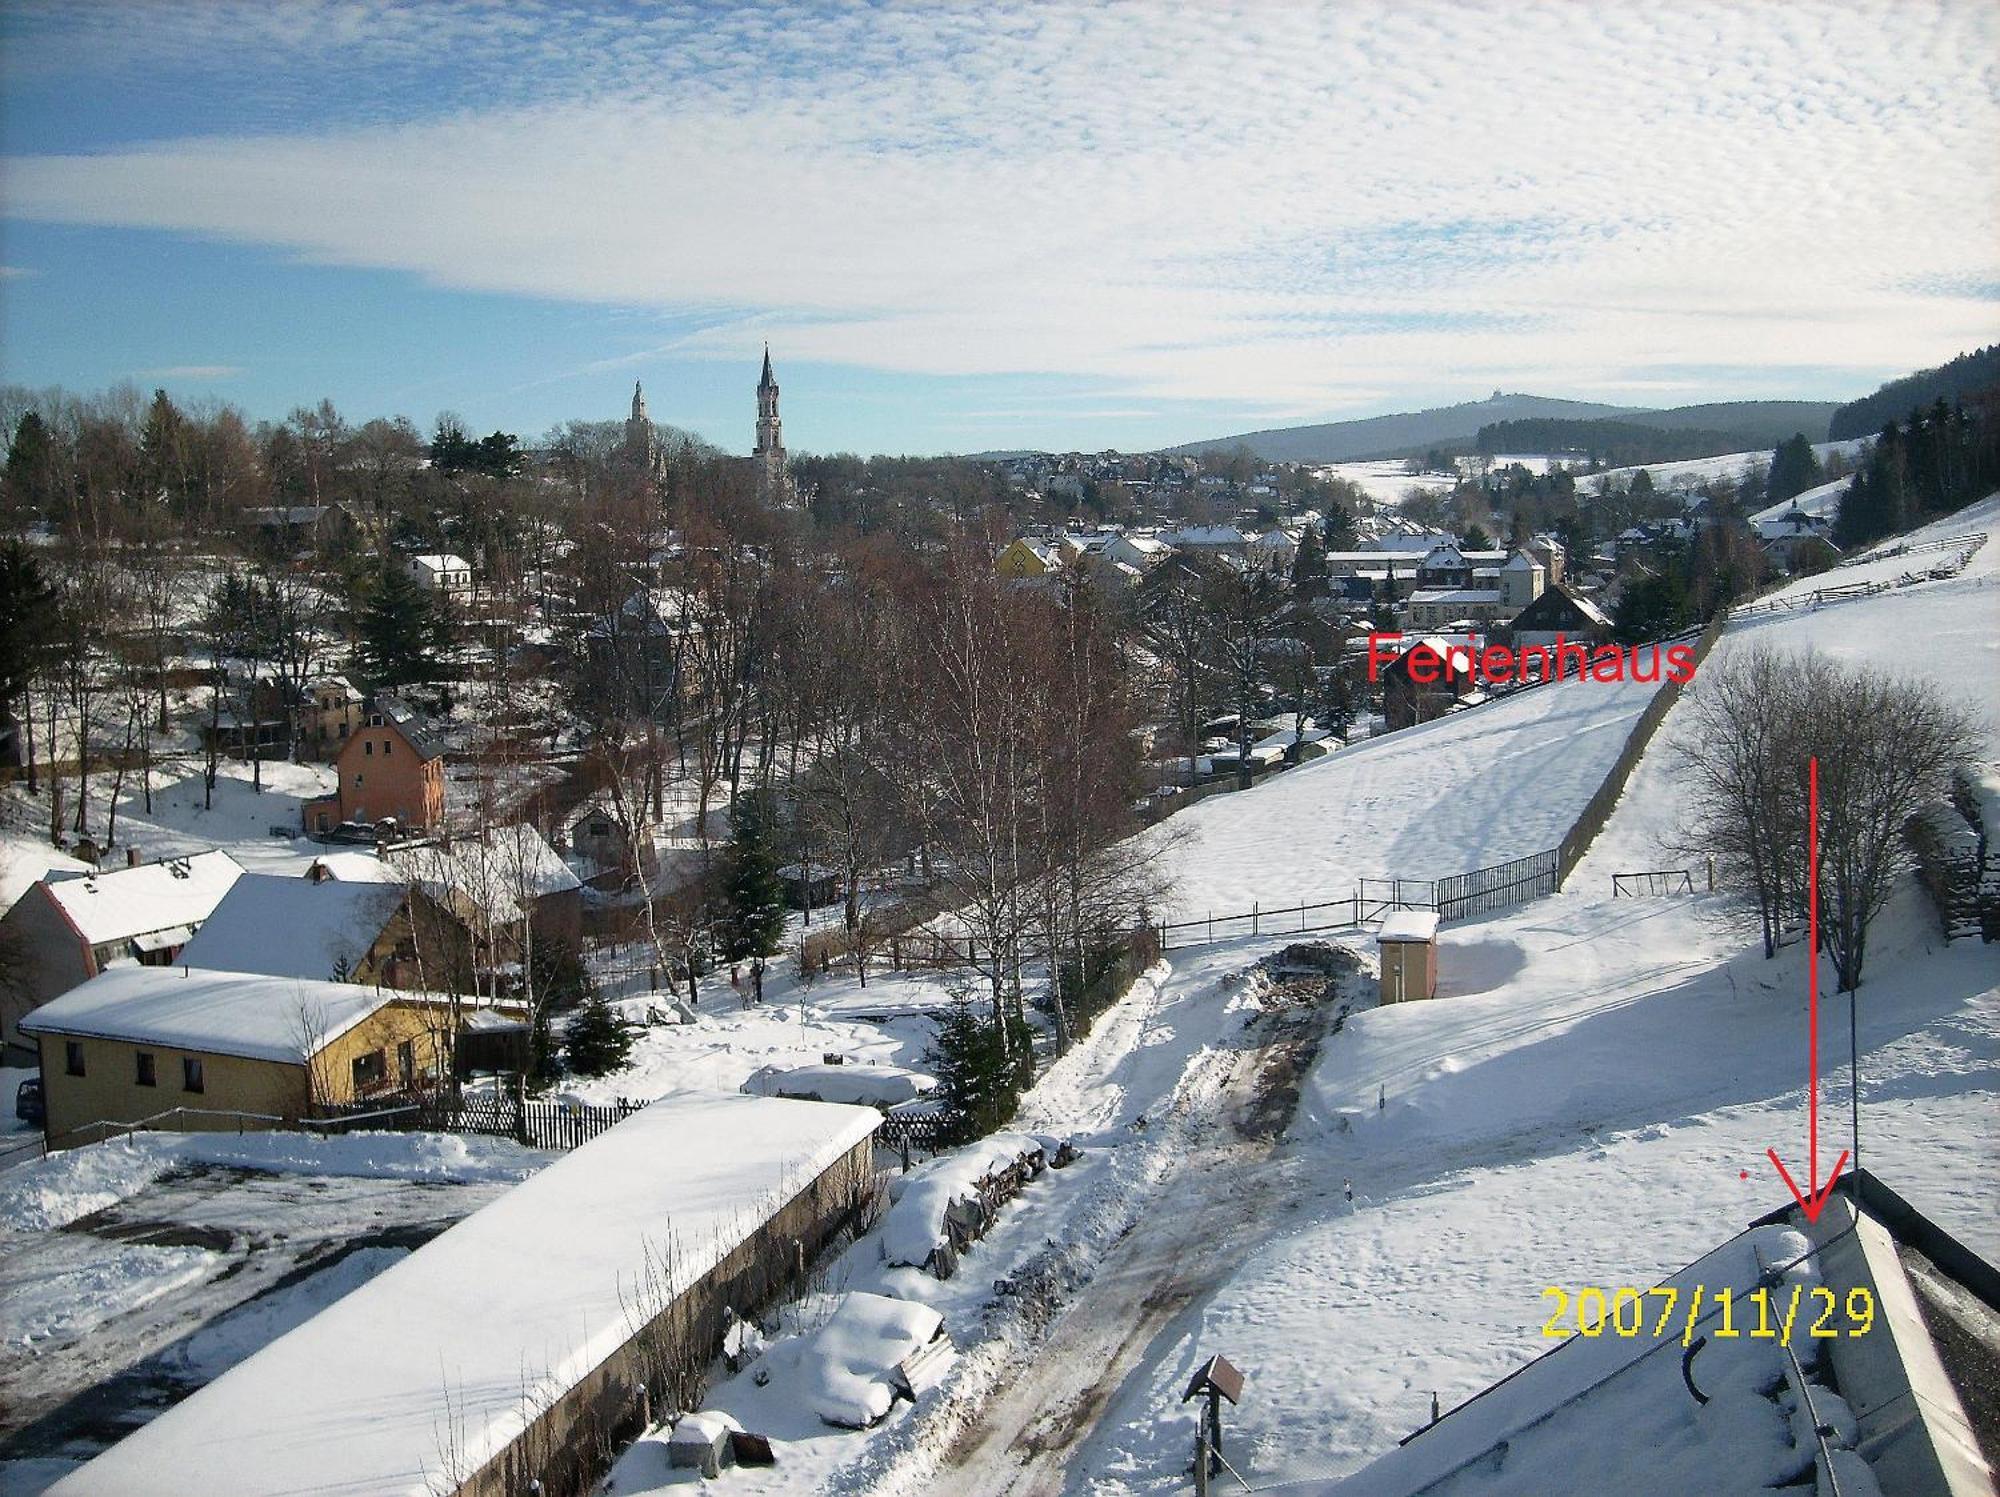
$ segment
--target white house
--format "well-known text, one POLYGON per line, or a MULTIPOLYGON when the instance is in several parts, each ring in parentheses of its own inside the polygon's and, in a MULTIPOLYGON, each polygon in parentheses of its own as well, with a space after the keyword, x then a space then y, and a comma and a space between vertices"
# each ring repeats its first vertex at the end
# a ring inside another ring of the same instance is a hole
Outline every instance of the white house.
POLYGON ((465 596, 472 589, 472 573, 470 565, 465 559, 453 553, 432 553, 411 556, 406 564, 410 575, 426 590, 451 596, 465 596))

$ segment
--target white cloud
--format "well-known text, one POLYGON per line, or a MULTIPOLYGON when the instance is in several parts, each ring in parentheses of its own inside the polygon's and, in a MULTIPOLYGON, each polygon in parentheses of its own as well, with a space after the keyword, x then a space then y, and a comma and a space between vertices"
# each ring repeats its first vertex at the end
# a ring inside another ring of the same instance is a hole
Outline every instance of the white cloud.
POLYGON ((1575 391, 1628 388, 1659 368, 1712 367, 1781 394, 1786 367, 1914 367, 1994 335, 1994 302, 1975 293, 2000 278, 2000 108, 1992 82, 2000 14, 1987 4, 1475 6, 1471 4, 927 7, 656 14, 427 10, 307 4, 260 11, 149 7, 91 33, 110 70, 160 56, 194 67, 218 49, 269 55, 279 113, 287 79, 411 77, 440 55, 464 60, 428 92, 451 106, 430 117, 162 141, 121 151, 9 161, 9 213, 26 219, 167 229, 277 247, 318 263, 401 269, 440 285, 702 314, 675 350, 740 359, 768 336, 785 356, 921 373, 1069 372, 1112 381, 1115 400, 1224 399, 1313 414, 1376 390, 1543 384, 1575 391))

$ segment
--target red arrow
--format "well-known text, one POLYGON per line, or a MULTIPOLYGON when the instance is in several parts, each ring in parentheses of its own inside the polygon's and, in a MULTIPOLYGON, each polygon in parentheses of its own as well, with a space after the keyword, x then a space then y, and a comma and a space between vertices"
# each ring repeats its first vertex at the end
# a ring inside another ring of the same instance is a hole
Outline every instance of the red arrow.
POLYGON ((1818 1033, 1819 986, 1818 981, 1818 769, 1816 757, 1809 759, 1808 858, 1809 948, 1809 1032, 1808 1036, 1809 1100, 1809 1190, 1802 1193, 1774 1148, 1766 1151, 1809 1222, 1815 1222, 1824 1208, 1850 1154, 1842 1149, 1824 1186, 1818 1182, 1818 1033))

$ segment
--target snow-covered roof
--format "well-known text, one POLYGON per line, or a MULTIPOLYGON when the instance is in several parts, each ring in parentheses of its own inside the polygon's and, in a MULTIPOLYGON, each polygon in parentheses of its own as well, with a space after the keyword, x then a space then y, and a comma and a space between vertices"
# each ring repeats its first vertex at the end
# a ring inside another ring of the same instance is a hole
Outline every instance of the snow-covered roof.
POLYGON ((46 885, 47 892, 85 941, 96 946, 182 925, 197 925, 205 919, 242 874, 242 867, 226 852, 216 850, 184 858, 102 872, 53 877, 46 885))
POLYGON ((1440 916, 1434 911, 1403 910, 1393 912, 1383 919, 1377 939, 1384 942, 1427 942, 1436 938, 1440 916))
POLYGON ((470 565, 464 558, 454 553, 427 553, 415 555, 410 558, 412 565, 434 572, 455 571, 470 571, 470 565))
POLYGON ((808 1097, 816 1100, 882 1107, 894 1106, 923 1097, 937 1088, 935 1076, 893 1065, 865 1064, 766 1066, 753 1073, 740 1088, 746 1095, 808 1097))
POLYGON ((484 835, 454 840, 449 846, 428 845, 391 852, 388 865, 435 897, 456 896, 445 902, 468 904, 491 921, 502 923, 522 918, 521 899, 532 900, 581 888, 578 877, 533 826, 521 823, 489 829, 484 835))
POLYGON ((246 873, 238 880, 179 958, 190 967, 333 981, 357 968, 405 898, 401 884, 246 873))
POLYGON ((1507 572, 1529 572, 1541 569, 1541 563, 1523 551, 1516 551, 1513 556, 1500 570, 1507 572))
POLYGON ((1496 589, 1466 588, 1429 588, 1413 590, 1406 601, 1411 604, 1497 604, 1501 599, 1501 593, 1496 589))
POLYGON ((1246 539, 1242 532, 1230 526, 1213 525, 1209 526, 1186 527, 1169 532, 1162 538, 1171 545, 1186 546, 1234 546, 1244 544, 1246 539))
POLYGON ((185 1050, 293 1063, 305 1058, 308 1038, 318 1045, 328 1043, 387 1004, 412 994, 349 983, 133 964, 112 968, 35 1009, 18 1024, 24 1033, 112 1039, 185 1050))
POLYGON ((531 1177, 113 1446, 52 1489, 69 1497, 154 1497, 168 1472, 176 1489, 219 1497, 260 1497, 306 1490, 400 1497, 433 1497, 443 1476, 439 1431, 449 1431, 462 1471, 477 1470, 520 1434, 529 1417, 577 1384, 633 1335, 634 1292, 661 1306, 712 1268, 881 1122, 873 1109, 728 1094, 682 1093, 662 1098, 531 1177))

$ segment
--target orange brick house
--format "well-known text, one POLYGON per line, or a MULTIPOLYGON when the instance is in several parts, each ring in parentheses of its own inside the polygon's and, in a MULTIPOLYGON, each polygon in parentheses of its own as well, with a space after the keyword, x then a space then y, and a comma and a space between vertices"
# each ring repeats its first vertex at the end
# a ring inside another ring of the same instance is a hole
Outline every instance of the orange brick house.
POLYGON ((392 817, 409 830, 430 830, 442 824, 444 816, 444 758, 442 748, 431 739, 417 713, 398 698, 383 693, 368 701, 360 726, 350 734, 334 761, 338 781, 333 793, 307 801, 302 807, 305 830, 323 834, 342 822, 372 822, 392 817))

